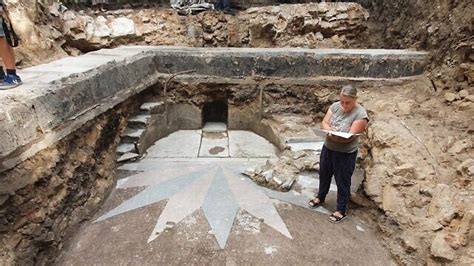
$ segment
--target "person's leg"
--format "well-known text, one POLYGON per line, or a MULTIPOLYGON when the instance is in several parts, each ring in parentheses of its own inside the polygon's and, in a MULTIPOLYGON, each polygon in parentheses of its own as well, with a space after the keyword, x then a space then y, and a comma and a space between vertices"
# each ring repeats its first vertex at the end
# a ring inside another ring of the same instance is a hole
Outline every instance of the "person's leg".
POLYGON ((218 10, 222 10, 223 9, 222 6, 222 1, 224 0, 217 0, 216 4, 215 5, 215 9, 218 10))
POLYGON ((15 62, 14 52, 12 46, 11 48, 7 42, 5 37, 0 37, 0 56, 1 56, 4 63, 5 69, 16 69, 15 62))
POLYGON ((331 182, 332 177, 334 169, 333 168, 333 152, 334 151, 328 150, 324 144, 320 155, 320 159, 319 182, 319 188, 318 192, 317 197, 321 202, 324 202, 327 194, 328 194, 330 188, 331 182))
POLYGON ((226 11, 229 11, 230 9, 230 5, 229 0, 222 0, 223 4, 222 5, 222 9, 226 11))
POLYGON ((14 55, 13 50, 9 45, 7 41, 5 36, 5 32, 2 25, 3 25, 3 18, 0 18, 0 56, 2 59, 5 68, 8 69, 15 69, 15 59, 14 55))
POLYGON ((3 81, 5 77, 5 71, 3 67, 3 62, 0 62, 0 83, 3 82, 3 81))
POLYGON ((15 87, 23 83, 20 78, 17 74, 16 71, 14 51, 12 47, 8 44, 5 37, 0 37, 0 56, 4 63, 6 74, 3 81, 0 85, 0 89, 7 89, 15 87))
MULTIPOLYGON (((0 68, 0 84, 3 83, 5 76, 5 72, 3 67, 4 65, 3 60, 2 58, 4 53, 0 50, 0 59, 1 63, 0 68)), ((5 41, 5 34, 3 28, 3 18, 0 17, 0 39, 4 39, 5 41)))
POLYGON ((336 211, 343 215, 345 215, 347 211, 347 205, 349 201, 350 195, 351 178, 354 171, 356 162, 357 152, 347 153, 335 152, 334 155, 335 166, 334 173, 335 178, 337 187, 337 204, 336 211))

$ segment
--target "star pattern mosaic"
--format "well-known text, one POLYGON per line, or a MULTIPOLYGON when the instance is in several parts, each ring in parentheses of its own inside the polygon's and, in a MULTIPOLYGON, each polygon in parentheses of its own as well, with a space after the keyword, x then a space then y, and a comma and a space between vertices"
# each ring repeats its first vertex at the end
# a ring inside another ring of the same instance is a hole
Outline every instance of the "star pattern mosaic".
MULTIPOLYGON (((148 238, 148 242, 155 240, 165 229, 178 223, 197 210, 202 209, 221 249, 225 248, 235 218, 239 210, 242 209, 259 219, 288 238, 292 237, 286 225, 277 211, 271 198, 277 199, 294 204, 306 207, 307 198, 294 192, 282 193, 263 188, 241 175, 242 171, 251 166, 255 166, 256 162, 228 161, 210 161, 176 162, 162 161, 155 159, 149 159, 141 162, 124 165, 121 169, 144 171, 119 181, 118 186, 119 190, 135 187, 146 187, 145 189, 97 219, 98 222, 167 199, 167 204, 159 216, 156 224, 148 238)), ((327 213, 325 209, 318 210, 327 213)))

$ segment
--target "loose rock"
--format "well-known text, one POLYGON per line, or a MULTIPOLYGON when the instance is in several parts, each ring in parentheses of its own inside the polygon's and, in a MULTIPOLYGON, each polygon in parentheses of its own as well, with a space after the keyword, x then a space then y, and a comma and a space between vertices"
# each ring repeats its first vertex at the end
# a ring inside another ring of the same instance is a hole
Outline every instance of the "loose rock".
POLYGON ((445 234, 442 232, 438 232, 432 242, 431 247, 431 254, 435 257, 445 259, 449 261, 453 261, 455 257, 455 253, 454 251, 445 240, 445 234))

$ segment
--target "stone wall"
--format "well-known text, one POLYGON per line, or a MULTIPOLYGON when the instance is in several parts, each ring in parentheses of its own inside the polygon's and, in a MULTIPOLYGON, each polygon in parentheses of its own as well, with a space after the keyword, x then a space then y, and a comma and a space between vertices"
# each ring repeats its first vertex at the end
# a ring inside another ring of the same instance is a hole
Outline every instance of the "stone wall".
POLYGON ((234 16, 220 12, 207 11, 188 16, 180 16, 174 11, 167 9, 155 9, 108 11, 101 14, 78 12, 71 10, 59 15, 63 26, 61 30, 66 40, 65 46, 82 51, 89 51, 112 46, 122 43, 137 43, 151 45, 171 45, 175 44, 199 47, 272 47, 343 48, 357 42, 359 34, 365 31, 368 12, 358 4, 350 3, 315 3, 252 8, 240 12, 234 16))
MULTIPOLYGON (((117 8, 127 5, 131 7, 138 7, 158 5, 169 6, 170 0, 104 0, 100 1, 94 0, 66 0, 62 2, 71 7, 80 6, 93 6, 93 3, 98 3, 102 2, 107 4, 109 8, 110 7, 117 8)), ((303 0, 291 1, 265 0, 230 0, 231 6, 235 8, 246 8, 256 6, 273 5, 283 3, 295 3, 320 2, 318 1, 307 1, 303 0)), ((216 3, 218 0, 208 0, 203 2, 216 3)))

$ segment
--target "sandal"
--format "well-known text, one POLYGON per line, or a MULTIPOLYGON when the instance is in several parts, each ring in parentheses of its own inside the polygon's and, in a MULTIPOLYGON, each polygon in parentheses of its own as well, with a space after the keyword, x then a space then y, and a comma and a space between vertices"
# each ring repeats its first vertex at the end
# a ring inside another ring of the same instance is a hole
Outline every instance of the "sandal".
POLYGON ((318 207, 324 203, 324 201, 322 201, 318 198, 313 198, 315 199, 310 200, 308 203, 309 208, 312 208, 313 209, 318 207), (319 202, 314 201, 317 199, 319 202))
POLYGON ((348 217, 347 216, 345 213, 338 211, 337 211, 335 212, 329 216, 329 221, 332 223, 339 223, 348 217), (337 213, 341 215, 341 216, 335 214, 337 214, 337 213))

